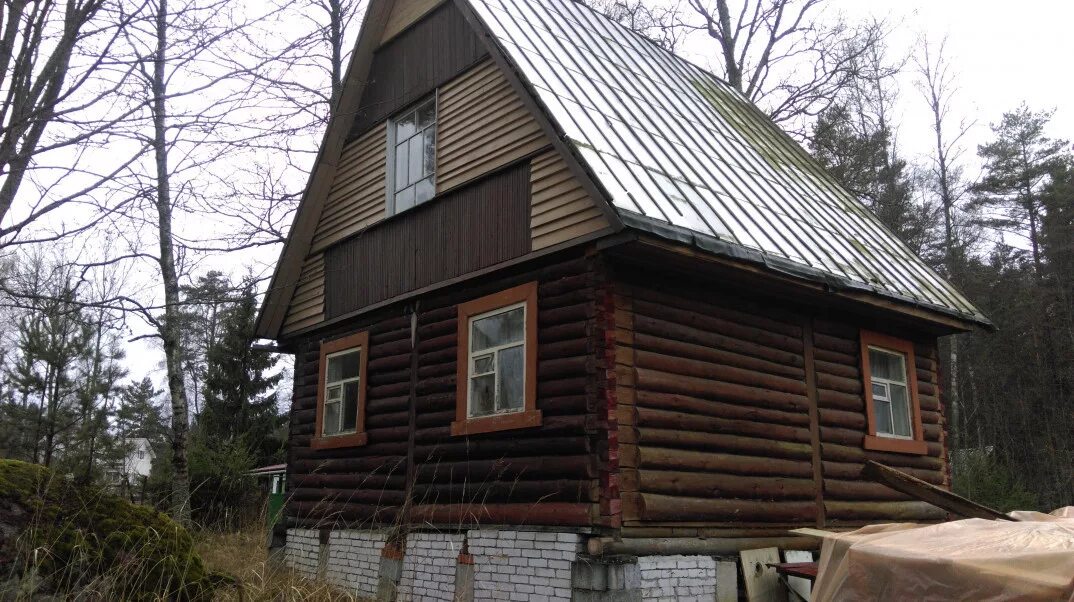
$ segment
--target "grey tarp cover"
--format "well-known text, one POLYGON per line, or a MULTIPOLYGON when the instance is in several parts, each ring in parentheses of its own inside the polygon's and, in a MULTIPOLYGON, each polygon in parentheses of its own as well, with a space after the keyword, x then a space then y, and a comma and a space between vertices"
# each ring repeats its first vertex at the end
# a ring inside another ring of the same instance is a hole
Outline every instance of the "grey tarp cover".
POLYGON ((813 590, 813 601, 871 600, 963 600, 1074 601, 1074 506, 1048 513, 1020 512, 1010 514, 1020 522, 967 519, 932 525, 900 524, 873 525, 851 532, 824 538, 818 577, 813 590))

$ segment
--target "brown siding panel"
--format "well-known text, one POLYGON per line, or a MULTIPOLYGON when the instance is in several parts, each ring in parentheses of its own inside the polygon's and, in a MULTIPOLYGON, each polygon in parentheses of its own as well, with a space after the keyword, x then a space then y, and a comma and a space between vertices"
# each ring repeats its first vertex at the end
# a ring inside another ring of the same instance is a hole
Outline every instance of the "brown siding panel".
POLYGON ((394 4, 392 11, 384 28, 381 40, 382 44, 393 38, 444 2, 444 0, 397 0, 394 4))
POLYGON ((439 86, 452 79, 483 58, 487 53, 485 46, 453 3, 449 2, 436 9, 375 52, 367 84, 348 139, 353 139, 398 111, 430 94, 439 86))
POLYGON ((386 204, 386 127, 384 123, 347 144, 342 153, 336 175, 323 209, 311 247, 311 252, 317 252, 385 218, 386 204))
POLYGON ((523 158, 545 147, 549 144, 537 122, 493 61, 486 61, 442 87, 438 97, 437 187, 439 191, 449 190, 523 158))
POLYGON ((325 285, 324 262, 324 255, 318 253, 307 258, 305 262, 293 295, 282 329, 282 333, 287 334, 316 324, 324 320, 324 289, 325 285))
POLYGON ((565 161, 555 150, 533 158, 531 172, 532 199, 530 220, 533 249, 541 249, 601 230, 609 226, 605 216, 594 200, 588 195, 570 171, 565 161))
POLYGON ((326 315, 329 319, 408 292, 524 255, 530 251, 528 222, 529 206, 529 164, 520 164, 498 174, 434 200, 364 232, 327 250, 325 260, 327 283, 326 315))

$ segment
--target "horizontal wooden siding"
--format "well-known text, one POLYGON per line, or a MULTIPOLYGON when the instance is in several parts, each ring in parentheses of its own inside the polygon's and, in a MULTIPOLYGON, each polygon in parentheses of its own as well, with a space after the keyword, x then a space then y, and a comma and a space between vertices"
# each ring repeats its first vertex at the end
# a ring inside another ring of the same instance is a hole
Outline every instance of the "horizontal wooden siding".
POLYGON ((311 252, 317 252, 383 219, 386 211, 386 125, 382 124, 345 146, 336 170, 335 179, 326 200, 311 247, 311 252))

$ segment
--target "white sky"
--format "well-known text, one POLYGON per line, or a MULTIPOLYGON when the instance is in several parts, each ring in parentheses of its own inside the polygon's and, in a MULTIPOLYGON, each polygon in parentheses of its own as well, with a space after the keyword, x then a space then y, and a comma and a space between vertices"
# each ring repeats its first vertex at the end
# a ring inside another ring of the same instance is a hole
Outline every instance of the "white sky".
MULTIPOLYGON (((957 104, 963 115, 978 122, 966 141, 964 159, 973 166, 977 144, 989 139, 988 123, 998 121, 1003 112, 1017 107, 1023 100, 1036 110, 1056 108, 1050 132, 1053 137, 1074 139, 1074 84, 1069 63, 1074 59, 1074 38, 1069 29, 1074 20, 1074 2, 1024 0, 1014 3, 991 0, 830 0, 828 11, 840 11, 852 20, 883 15, 898 27, 890 43, 894 55, 908 51, 922 33, 937 41, 947 34, 947 56, 958 76, 960 91, 957 104)), ((900 91, 894 121, 898 124, 897 137, 902 155, 911 161, 921 161, 930 152, 933 142, 929 113, 910 73, 899 80, 900 91)), ((163 384, 160 346, 144 341, 129 345, 127 364, 134 379, 151 372, 157 384, 163 384)), ((206 263, 241 276, 251 255, 241 257, 218 257, 206 263)), ((705 64, 706 58, 695 53, 700 50, 711 52, 714 47, 709 41, 693 40, 686 46, 691 59, 705 64)), ((274 262, 278 249, 256 251, 259 260, 268 266, 274 262)), ((977 170, 969 169, 966 175, 973 178, 977 170)))

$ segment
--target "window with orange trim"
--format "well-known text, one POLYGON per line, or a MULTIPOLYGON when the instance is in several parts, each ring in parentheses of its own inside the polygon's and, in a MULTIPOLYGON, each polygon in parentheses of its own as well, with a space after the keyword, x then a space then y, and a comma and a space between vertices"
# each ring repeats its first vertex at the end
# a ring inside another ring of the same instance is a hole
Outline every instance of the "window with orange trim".
POLYGON ((861 357, 868 424, 868 433, 864 441, 865 449, 903 453, 923 454, 928 451, 923 437, 913 344, 906 340, 868 331, 861 331, 861 357))
POLYGON ((368 355, 368 332, 362 332, 322 344, 320 353, 315 436, 310 445, 316 449, 325 449, 360 446, 368 442, 365 430, 365 396, 368 355))
POLYGON ((452 435, 467 435, 511 429, 533 427, 541 425, 541 412, 536 409, 536 378, 537 282, 526 284, 458 305, 457 402, 456 418, 451 427, 452 435))

